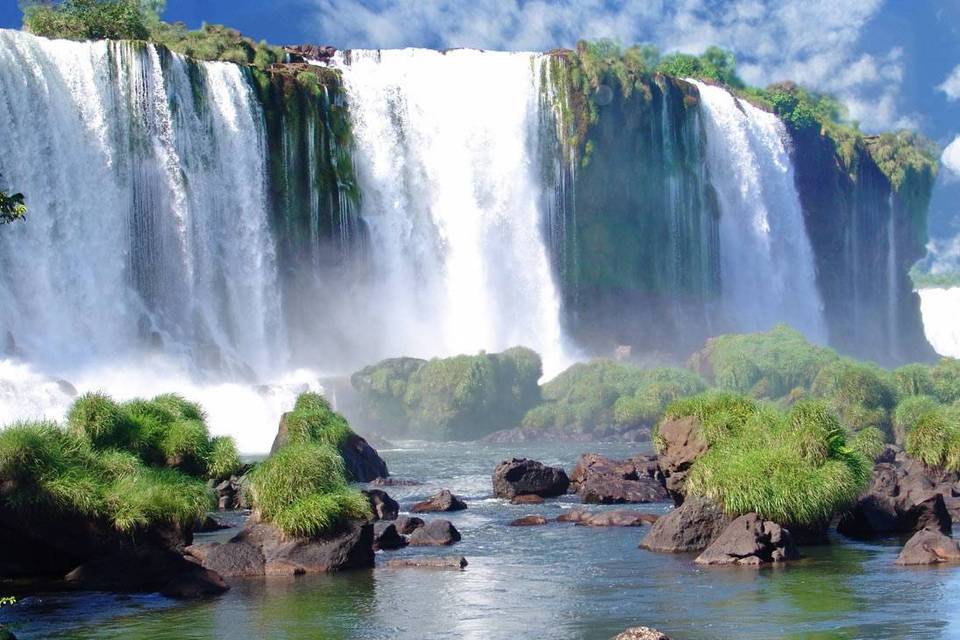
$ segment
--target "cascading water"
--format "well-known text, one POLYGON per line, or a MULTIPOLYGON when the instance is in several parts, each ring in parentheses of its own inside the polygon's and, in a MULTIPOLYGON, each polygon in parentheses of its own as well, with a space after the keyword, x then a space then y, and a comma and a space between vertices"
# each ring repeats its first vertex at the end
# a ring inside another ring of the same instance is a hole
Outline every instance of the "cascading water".
POLYGON ((542 355, 547 374, 558 372, 565 364, 560 322, 560 306, 542 233, 544 190, 537 163, 540 129, 540 67, 543 55, 462 50, 445 52, 409 49, 390 51, 352 51, 338 58, 347 91, 356 144, 356 161, 363 202, 361 214, 370 231, 374 279, 365 295, 366 336, 380 340, 379 352, 429 356, 502 349, 519 343, 534 348, 542 355))
POLYGON ((956 358, 960 358, 960 324, 956 321, 960 311, 960 286, 950 288, 925 288, 918 291, 920 302, 924 331, 927 339, 939 355, 956 358))
POLYGON ((817 342, 826 342, 826 333, 813 264, 813 257, 794 180, 793 167, 785 142, 787 135, 782 122, 773 115, 735 98, 724 89, 694 81, 699 89, 706 130, 707 164, 720 206, 720 256, 721 284, 728 317, 737 331, 765 330, 777 323, 789 323, 817 342))

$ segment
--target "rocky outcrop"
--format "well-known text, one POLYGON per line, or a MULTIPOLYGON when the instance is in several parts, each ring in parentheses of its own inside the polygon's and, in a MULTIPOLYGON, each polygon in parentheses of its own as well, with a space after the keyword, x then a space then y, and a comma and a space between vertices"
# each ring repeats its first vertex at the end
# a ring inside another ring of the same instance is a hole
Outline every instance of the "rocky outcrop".
POLYGON ((225 592, 228 588, 220 575, 189 560, 183 554, 167 549, 159 549, 155 547, 140 547, 121 550, 113 554, 95 557, 72 570, 64 577, 67 583, 77 589, 103 591, 148 592, 156 591, 168 597, 188 599, 217 595, 225 592))
POLYGON ((724 530, 706 549, 702 554, 695 559, 695 563, 702 565, 724 565, 757 566, 799 559, 797 548, 789 531, 774 522, 764 520, 754 512, 736 518, 724 530))
POLYGON ((548 524, 548 520, 542 515, 527 515, 509 522, 509 526, 519 527, 528 526, 536 526, 548 524))
POLYGON ((579 458, 572 475, 571 485, 584 503, 603 504, 638 503, 658 502, 670 499, 663 484, 655 456, 638 456, 625 460, 614 460, 595 454, 584 454, 579 458))
POLYGON ((468 566, 468 562, 463 556, 429 556, 425 557, 399 558, 387 561, 386 566, 390 568, 415 568, 438 569, 450 569, 461 570, 468 566))
POLYGON ((896 559, 896 564, 903 565, 924 565, 960 562, 960 542, 954 540, 936 529, 922 529, 916 533, 909 539, 896 559))
POLYGON ((556 518, 556 522, 570 522, 577 523, 590 516, 587 512, 581 509, 572 509, 563 513, 556 518))
POLYGON ((410 510, 415 513, 440 512, 451 512, 468 509, 466 503, 459 497, 454 495, 448 490, 444 489, 424 501, 415 504, 410 510))
POLYGON ((219 511, 224 511, 250 508, 248 497, 248 490, 249 482, 245 474, 233 475, 229 478, 217 483, 211 481, 208 485, 216 495, 217 507, 219 511))
POLYGON ((658 460, 659 467, 664 476, 666 490, 677 505, 682 504, 684 497, 684 487, 686 478, 693 463, 698 457, 707 451, 709 445, 700 432, 699 423, 693 416, 663 421, 659 428, 658 435, 661 448, 658 460))
MULTIPOLYGON (((880 462, 875 465, 871 481, 866 491, 853 508, 841 518, 837 528, 841 534, 860 539, 892 533, 908 533, 929 528, 948 534, 953 526, 947 499, 955 510, 959 508, 958 498, 953 495, 956 482, 955 475, 927 468, 921 463, 898 450, 890 462, 880 462)), ((884 459, 891 460, 890 455, 885 455, 884 459)))
MULTIPOLYGON (((357 482, 371 482, 378 478, 387 478, 389 473, 386 463, 372 446, 362 437, 352 432, 338 448, 343 459, 346 473, 349 480, 357 482)), ((289 439, 287 423, 288 413, 284 413, 281 417, 277 434, 273 442, 270 453, 274 453, 287 443, 289 439)))
POLYGON ((448 546, 461 540, 461 536, 458 530, 448 520, 433 520, 418 528, 409 536, 408 541, 411 546, 448 546))
POLYGON ((534 495, 542 497, 554 497, 566 494, 570 483, 566 473, 562 468, 549 467, 537 461, 523 458, 514 458, 502 462, 495 468, 492 478, 493 489, 495 497, 510 499, 523 495, 534 495))
POLYGON ((226 578, 271 575, 296 575, 312 573, 323 573, 374 566, 374 526, 369 523, 352 521, 331 534, 310 538, 287 537, 277 528, 270 524, 250 521, 242 531, 226 543, 207 543, 187 547, 187 553, 197 559, 202 565, 226 578))
POLYGON ((634 627, 625 630, 611 640, 671 640, 670 638, 658 630, 647 627, 634 627))
POLYGON ((730 518, 724 513, 723 509, 708 499, 693 495, 681 505, 655 522, 639 546, 650 551, 676 553, 701 551, 711 544, 730 523, 730 518))
POLYGON ((374 524, 374 540, 373 544, 375 550, 392 550, 405 547, 408 543, 407 539, 398 531, 394 523, 381 521, 374 524))
POLYGON ((626 510, 615 510, 613 511, 605 511, 592 514, 585 514, 576 521, 578 525, 596 527, 620 527, 641 526, 645 524, 652 524, 656 522, 658 518, 655 514, 626 510))
POLYGON ((408 535, 417 529, 424 526, 425 522, 421 518, 410 516, 399 516, 394 522, 395 525, 398 532, 403 535, 408 535))
POLYGON ((362 494, 366 496, 370 504, 374 520, 396 520, 399 513, 399 504, 384 491, 378 489, 362 490, 362 494))

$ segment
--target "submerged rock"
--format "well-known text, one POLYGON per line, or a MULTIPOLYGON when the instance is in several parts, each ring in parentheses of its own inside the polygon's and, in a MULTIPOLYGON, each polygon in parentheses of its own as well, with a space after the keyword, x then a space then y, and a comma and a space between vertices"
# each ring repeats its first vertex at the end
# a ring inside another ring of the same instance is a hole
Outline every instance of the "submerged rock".
POLYGON ((120 551, 114 554, 96 557, 78 566, 65 576, 65 581, 75 587, 86 590, 100 590, 141 592, 156 591, 166 596, 176 598, 195 598, 221 594, 229 589, 217 572, 190 561, 181 554, 171 550, 158 549, 154 547, 142 547, 120 551))
POLYGON ((367 497, 375 520, 395 520, 398 516, 400 505, 384 491, 376 489, 362 490, 361 493, 367 497))
POLYGON ((774 522, 764 520, 754 512, 739 517, 732 521, 716 539, 695 559, 695 563, 703 565, 729 565, 756 566, 798 559, 799 554, 789 531, 774 522))
POLYGON ((409 544, 413 546, 447 546, 455 543, 461 541, 461 536, 458 530, 449 521, 440 519, 428 522, 423 526, 416 529, 408 538, 409 544))
POLYGON ((579 525, 595 527, 617 527, 638 526, 655 523, 659 517, 653 514, 627 510, 614 510, 601 512, 590 515, 585 514, 576 521, 579 525))
POLYGON ((537 495, 529 494, 528 494, 511 497, 510 503, 514 505, 519 505, 542 504, 545 502, 544 498, 537 495))
POLYGON ((410 510, 415 513, 438 512, 450 512, 468 509, 466 503, 460 498, 452 494, 449 490, 444 489, 426 500, 415 504, 410 510))
POLYGON ((563 513, 556 518, 556 522, 571 522, 575 523, 580 522, 586 518, 588 518, 590 514, 581 509, 572 509, 563 513))
POLYGON ((492 478, 493 490, 496 497, 509 499, 522 495, 536 495, 542 497, 553 497, 563 495, 567 492, 570 483, 566 473, 562 468, 549 467, 537 461, 523 458, 515 458, 501 462, 494 471, 492 478))
POLYGON ((708 449, 709 445, 700 433, 700 424, 694 416, 664 421, 659 427, 658 436, 661 443, 661 451, 658 459, 659 467, 664 476, 666 490, 677 505, 683 503, 685 481, 693 462, 708 449))
POLYGON ((400 516, 394 521, 397 531, 401 534, 408 535, 417 529, 424 526, 425 522, 421 518, 410 516, 400 516))
POLYGON ((611 640, 671 640, 670 638, 658 630, 647 627, 635 627, 627 629, 616 636, 611 640))
POLYGON ((639 546, 650 551, 676 553, 701 551, 717 538, 730 523, 730 519, 719 506, 707 499, 697 496, 690 496, 684 503, 656 521, 639 546))
POLYGON ((375 550, 392 550, 402 548, 408 545, 408 541, 397 529, 394 523, 381 521, 374 524, 374 540, 373 544, 375 550))
POLYGON ((584 503, 610 504, 658 502, 668 500, 669 496, 665 490, 655 457, 651 456, 639 456, 626 460, 614 460, 595 454, 583 454, 578 460, 572 474, 571 485, 584 503))
POLYGON ((932 564, 960 562, 960 542, 954 540, 936 529, 923 529, 914 534, 906 543, 896 560, 896 564, 903 565, 928 565, 932 564))
POLYGON ((372 567, 374 563, 374 531, 371 523, 351 521, 335 532, 314 538, 287 537, 276 527, 267 523, 249 522, 240 533, 225 543, 207 543, 187 547, 187 553, 195 558, 205 567, 227 577, 274 575, 292 575, 333 572, 349 569, 372 567))
POLYGON ((509 526, 513 526, 517 527, 524 526, 535 526, 547 524, 548 520, 542 515, 527 515, 509 522, 509 526))
POLYGON ((390 568, 417 568, 440 569, 454 569, 458 570, 463 569, 468 566, 468 561, 462 556, 428 556, 426 557, 398 558, 387 561, 386 566, 390 568))

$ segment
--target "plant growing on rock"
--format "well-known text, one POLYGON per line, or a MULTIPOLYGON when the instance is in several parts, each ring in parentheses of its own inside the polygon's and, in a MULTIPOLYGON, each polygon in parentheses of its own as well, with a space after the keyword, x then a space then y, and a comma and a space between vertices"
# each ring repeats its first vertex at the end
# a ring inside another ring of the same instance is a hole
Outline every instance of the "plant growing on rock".
POLYGON ((327 400, 320 394, 309 392, 298 395, 293 411, 285 416, 288 442, 301 443, 305 442, 327 444, 334 448, 340 447, 347 439, 353 433, 346 419, 331 408, 327 400))
POLYGON ((929 407, 914 419, 912 427, 906 434, 905 449, 908 454, 921 461, 928 466, 953 471, 960 471, 960 402, 947 406, 929 407))
POLYGON ((811 394, 824 400, 839 417, 841 421, 849 430, 856 431, 868 427, 876 427, 888 435, 892 435, 890 412, 895 408, 897 395, 889 373, 874 365, 844 358, 833 362, 821 369, 811 386, 811 394))

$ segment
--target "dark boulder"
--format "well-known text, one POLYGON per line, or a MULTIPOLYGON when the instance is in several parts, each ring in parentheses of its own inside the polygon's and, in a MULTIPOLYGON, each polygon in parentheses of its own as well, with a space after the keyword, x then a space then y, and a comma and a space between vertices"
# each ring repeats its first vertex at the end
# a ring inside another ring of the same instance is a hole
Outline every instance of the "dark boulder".
POLYGON ((726 565, 757 566, 773 563, 779 563, 800 558, 797 548, 789 531, 774 522, 764 520, 754 512, 739 517, 732 521, 716 539, 695 559, 695 563, 703 565, 726 565))
POLYGON ((647 627, 635 627, 627 629, 616 636, 611 640, 671 640, 670 638, 658 630, 647 627))
POLYGON ((394 500, 384 491, 375 489, 361 491, 368 499, 375 520, 397 520, 400 505, 394 500))
POLYGON ((720 535, 730 522, 723 509, 708 499, 697 496, 691 496, 681 505, 655 522, 639 546, 652 551, 674 553, 701 551, 720 535))
POLYGON ((425 522, 421 518, 410 516, 399 516, 394 522, 395 525, 398 532, 403 535, 408 535, 417 529, 424 526, 425 522))
POLYGON ((169 597, 180 598, 195 598, 221 594, 228 589, 220 575, 193 562, 180 553, 167 549, 159 549, 155 547, 141 547, 121 550, 111 555, 97 556, 75 568, 65 576, 65 581, 74 587, 86 590, 137 592, 156 591, 169 597))
POLYGON ((954 540, 936 529, 922 529, 916 533, 909 539, 896 559, 896 564, 903 565, 924 565, 960 562, 960 542, 954 540))
MULTIPOLYGON (((373 447, 362 437, 354 433, 350 434, 339 448, 340 453, 343 458, 346 473, 349 480, 357 482, 370 482, 378 478, 387 478, 389 474, 386 464, 373 447)), ((287 419, 288 413, 284 413, 281 417, 277 434, 272 445, 270 453, 274 453, 287 443, 289 438, 288 434, 287 419)))
POLYGON ((230 528, 230 525, 221 522, 209 514, 204 517, 203 521, 196 526, 194 530, 195 533, 206 533, 213 532, 230 528))
POLYGON ((381 521, 374 524, 374 550, 392 550, 405 547, 408 543, 407 539, 399 533, 394 523, 381 521))
POLYGON ((522 526, 538 526, 547 524, 547 519, 541 515, 527 515, 509 522, 509 526, 521 527, 522 526))
POLYGON ((448 490, 444 489, 424 501, 415 504, 410 510, 415 513, 440 512, 449 512, 467 509, 466 503, 460 498, 454 495, 448 490))
POLYGON ((699 422, 693 416, 663 421, 657 433, 662 446, 658 459, 659 467, 664 476, 666 490, 677 506, 683 502, 685 480, 694 461, 708 449, 709 445, 700 432, 699 422))
POLYGON ((390 568, 415 568, 438 569, 464 569, 468 564, 467 560, 461 556, 428 556, 426 557, 398 558, 387 561, 386 566, 390 568))
POLYGON ((876 463, 868 488, 851 510, 842 517, 837 528, 839 532, 850 537, 861 539, 893 533, 908 533, 930 528, 949 534, 952 527, 952 518, 947 506, 947 496, 952 504, 955 499, 952 495, 952 476, 929 468, 900 452, 896 454, 893 462, 876 463))
POLYGON ((408 538, 409 544, 413 546, 447 546, 455 543, 461 541, 461 536, 458 530, 449 521, 440 519, 428 522, 423 526, 416 529, 408 538))
POLYGON ((553 497, 563 495, 567 492, 570 483, 565 471, 561 468, 547 466, 537 461, 523 458, 515 458, 501 462, 495 469, 492 478, 493 489, 495 497, 510 499, 522 495, 536 495, 542 497, 553 497))
POLYGON ((626 460, 614 460, 595 454, 584 454, 579 458, 572 475, 571 485, 584 503, 610 504, 658 502, 668 500, 668 496, 654 456, 639 456, 626 460))
POLYGON ((585 526, 600 527, 616 527, 639 526, 656 522, 657 516, 653 514, 627 510, 615 510, 613 511, 605 511, 585 516, 578 520, 577 524, 585 526))
POLYGON ((212 482, 208 484, 215 493, 217 502, 217 507, 219 511, 225 511, 249 508, 247 492, 248 482, 247 478, 245 474, 233 475, 229 478, 217 483, 212 482))
POLYGON ((279 529, 268 523, 248 522, 243 530, 226 543, 206 543, 188 547, 187 552, 204 566, 226 577, 273 575, 298 575, 308 573, 324 573, 350 569, 373 567, 374 563, 374 531, 371 523, 351 521, 333 533, 312 538, 285 537, 279 529))

